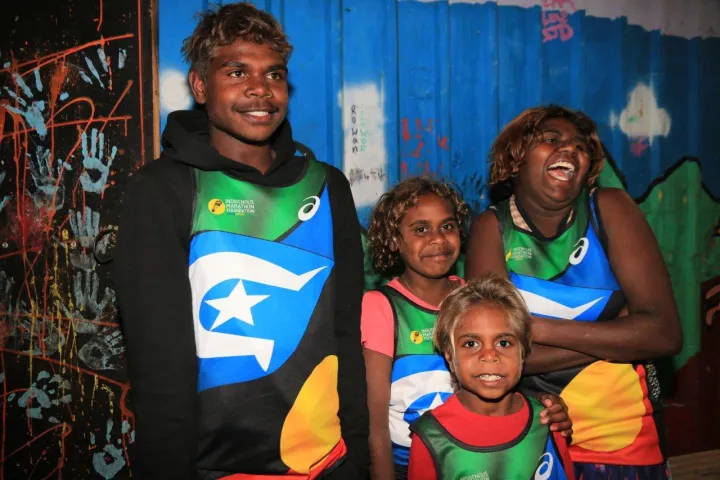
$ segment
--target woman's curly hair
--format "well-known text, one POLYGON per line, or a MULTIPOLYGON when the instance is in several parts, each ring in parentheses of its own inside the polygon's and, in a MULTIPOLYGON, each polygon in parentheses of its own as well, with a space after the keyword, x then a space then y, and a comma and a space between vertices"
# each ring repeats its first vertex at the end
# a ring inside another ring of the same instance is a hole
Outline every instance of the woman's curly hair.
POLYGON ((203 80, 207 80, 208 68, 217 48, 231 44, 240 39, 258 44, 266 44, 281 55, 287 64, 293 49, 281 26, 272 15, 264 11, 260 10, 250 3, 242 2, 228 4, 213 10, 208 10, 199 14, 199 21, 192 35, 184 40, 182 50, 185 59, 190 65, 190 69, 198 73, 203 80))
POLYGON ((491 184, 499 184, 509 181, 513 176, 513 171, 523 163, 525 156, 529 151, 540 134, 540 124, 547 120, 555 118, 563 118, 573 123, 586 143, 591 164, 586 179, 587 185, 592 185, 600 173, 604 163, 604 152, 598 136, 595 122, 588 116, 580 111, 574 111, 558 105, 551 105, 544 107, 536 107, 525 110, 512 120, 501 132, 491 147, 489 158, 491 165, 491 184))
POLYGON ((461 240, 465 239, 466 226, 470 213, 469 207, 459 194, 450 184, 425 177, 414 177, 401 182, 390 191, 382 195, 373 210, 367 234, 367 243, 371 257, 373 268, 381 274, 389 274, 403 264, 394 242, 400 234, 400 223, 407 210, 417 204, 419 197, 432 194, 448 201, 451 205, 460 230, 461 240))

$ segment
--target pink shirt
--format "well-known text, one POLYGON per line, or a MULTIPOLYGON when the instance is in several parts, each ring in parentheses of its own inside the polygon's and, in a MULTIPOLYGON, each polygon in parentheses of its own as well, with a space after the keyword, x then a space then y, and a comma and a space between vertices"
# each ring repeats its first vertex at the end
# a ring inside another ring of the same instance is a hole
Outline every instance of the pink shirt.
MULTIPOLYGON (((392 308, 387 298, 380 291, 369 291, 364 294, 362 302, 361 325, 361 334, 363 347, 388 356, 392 358, 395 346, 394 341, 395 331, 392 308)), ((396 276, 387 285, 401 293, 418 305, 431 310, 438 311, 437 307, 429 304, 417 297, 405 287, 396 276)), ((450 281, 465 283, 462 279, 456 276, 450 276, 450 281)))

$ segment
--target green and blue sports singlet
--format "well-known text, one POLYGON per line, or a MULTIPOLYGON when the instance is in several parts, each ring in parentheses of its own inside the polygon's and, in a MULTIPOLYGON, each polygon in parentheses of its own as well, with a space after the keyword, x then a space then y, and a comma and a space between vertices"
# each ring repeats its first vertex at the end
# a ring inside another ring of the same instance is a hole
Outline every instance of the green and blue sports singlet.
MULTIPOLYGON (((537 235, 528 217, 513 197, 493 207, 500 225, 507 267, 511 280, 520 291, 533 315, 569 321, 593 322, 614 319, 626 303, 623 293, 613 273, 607 254, 601 220, 597 211, 595 192, 583 192, 577 201, 570 218, 557 236, 545 239, 537 235), (524 221, 529 229, 517 226, 524 221)), ((649 465, 663 463, 663 458, 655 415, 659 392, 655 369, 651 363, 623 363, 598 360, 587 365, 522 378, 521 388, 531 396, 544 391, 560 395, 568 405, 574 432, 570 452, 573 462, 632 465, 649 465)))

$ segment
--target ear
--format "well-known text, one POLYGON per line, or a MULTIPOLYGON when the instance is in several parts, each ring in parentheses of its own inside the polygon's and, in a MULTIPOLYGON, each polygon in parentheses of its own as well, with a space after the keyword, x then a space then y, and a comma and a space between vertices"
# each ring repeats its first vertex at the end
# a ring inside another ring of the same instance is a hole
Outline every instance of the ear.
POLYGON ((447 350, 444 354, 445 359, 452 373, 455 374, 455 372, 454 363, 451 354, 447 350))
POLYGON ((193 96, 195 100, 198 104, 205 104, 207 100, 206 90, 207 84, 195 70, 191 70, 189 73, 188 78, 189 85, 193 96))

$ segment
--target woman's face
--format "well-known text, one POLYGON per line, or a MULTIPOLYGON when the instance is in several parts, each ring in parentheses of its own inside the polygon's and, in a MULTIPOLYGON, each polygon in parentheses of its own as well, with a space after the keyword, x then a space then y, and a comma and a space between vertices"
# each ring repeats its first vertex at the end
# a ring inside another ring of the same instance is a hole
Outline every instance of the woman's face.
POLYGON ((530 199, 535 205, 548 210, 558 210, 573 204, 586 182, 591 163, 587 143, 574 123, 564 118, 552 118, 540 123, 537 139, 533 141, 517 171, 517 177, 515 181, 515 193, 530 199))

